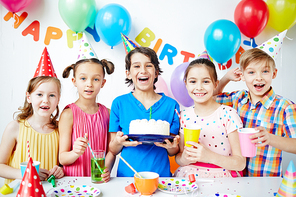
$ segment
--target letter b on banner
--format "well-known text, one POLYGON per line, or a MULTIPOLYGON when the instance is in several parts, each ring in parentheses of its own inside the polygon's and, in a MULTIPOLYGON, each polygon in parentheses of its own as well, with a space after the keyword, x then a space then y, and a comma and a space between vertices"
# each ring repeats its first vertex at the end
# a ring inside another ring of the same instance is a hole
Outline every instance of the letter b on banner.
POLYGON ((146 28, 148 27, 144 28, 140 34, 135 38, 135 41, 140 44, 140 45, 145 47, 149 47, 151 43, 155 38, 155 34, 148 28, 146 28))

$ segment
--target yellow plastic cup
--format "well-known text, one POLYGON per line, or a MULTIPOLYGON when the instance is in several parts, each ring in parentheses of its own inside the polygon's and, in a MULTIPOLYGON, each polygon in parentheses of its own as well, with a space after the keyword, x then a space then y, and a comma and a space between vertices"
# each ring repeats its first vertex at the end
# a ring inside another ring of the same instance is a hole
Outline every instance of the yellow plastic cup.
POLYGON ((200 134, 201 128, 199 125, 195 124, 188 124, 190 125, 185 125, 187 126, 183 128, 184 132, 184 145, 188 147, 190 147, 192 146, 186 143, 189 141, 190 141, 198 143, 200 134))
POLYGON ((5 184, 0 188, 0 193, 4 195, 8 194, 13 193, 13 188, 10 188, 9 185, 5 184))

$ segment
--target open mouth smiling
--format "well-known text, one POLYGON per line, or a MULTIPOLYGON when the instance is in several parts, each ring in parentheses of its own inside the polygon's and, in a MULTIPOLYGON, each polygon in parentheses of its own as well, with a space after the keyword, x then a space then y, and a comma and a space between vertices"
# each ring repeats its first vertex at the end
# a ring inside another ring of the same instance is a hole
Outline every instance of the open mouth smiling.
POLYGON ((47 109, 45 110, 50 109, 48 106, 42 106, 39 108, 43 109, 47 109))
POLYGON ((201 97, 207 94, 205 93, 193 93, 194 95, 198 97, 201 97))
POLYGON ((148 81, 149 77, 142 77, 138 78, 139 81, 143 82, 148 81))

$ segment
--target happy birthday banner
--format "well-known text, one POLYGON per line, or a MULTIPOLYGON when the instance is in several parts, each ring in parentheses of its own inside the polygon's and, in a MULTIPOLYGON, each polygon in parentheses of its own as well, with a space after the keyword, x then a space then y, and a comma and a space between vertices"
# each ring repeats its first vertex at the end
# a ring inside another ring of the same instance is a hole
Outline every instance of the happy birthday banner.
MULTIPOLYGON (((235 23, 229 20, 222 19, 215 21, 207 27, 204 37, 204 41, 205 47, 208 53, 218 64, 220 70, 228 69, 232 64, 232 57, 238 65, 239 59, 244 50, 241 46, 241 32, 251 40, 244 40, 242 43, 247 46, 256 47, 257 45, 254 38, 263 31, 268 21, 274 29, 279 31, 291 28, 296 22, 296 2, 293 0, 280 0, 283 5, 285 12, 280 12, 276 6, 279 0, 267 0, 266 2, 262 0, 243 0, 238 3, 234 12, 235 23), (295 6, 292 10, 291 5, 295 6)), ((83 1, 79 0, 68 1, 64 0, 59 0, 59 11, 62 18, 69 28, 66 32, 67 40, 67 46, 73 49, 73 42, 81 39, 83 30, 90 33, 96 42, 100 42, 101 39, 112 48, 122 42, 120 34, 128 35, 131 29, 131 17, 127 9, 121 5, 113 3, 104 6, 96 13, 96 2, 93 0, 87 0, 83 1)), ((191 58, 195 58, 195 54, 184 50, 178 51, 176 47, 168 43, 163 43, 162 39, 158 38, 153 48, 157 53, 163 44, 163 47, 158 58, 161 60, 167 59, 169 65, 174 65, 174 58, 178 55, 184 56, 183 62, 188 62, 191 58)), ((28 13, 24 11, 21 15, 15 14, 28 5, 33 0, 23 0, 16 4, 9 1, 1 1, 1 4, 10 11, 4 17, 5 22, 14 19, 14 28, 17 28, 27 19, 28 13)), ((153 31, 146 27, 136 36, 135 40, 139 45, 152 48, 151 44, 156 38, 153 31)), ((44 41, 44 45, 49 45, 52 40, 59 40, 63 35, 63 31, 56 27, 48 26, 46 30, 44 41)), ((40 22, 37 19, 22 31, 22 36, 32 35, 35 42, 38 42, 40 38, 40 22)))
MULTIPOLYGON (((191 58, 195 58, 196 56, 195 54, 187 51, 181 50, 179 53, 177 48, 167 42, 163 47, 160 53, 159 58, 162 62, 166 57, 169 65, 174 65, 174 59, 178 54, 184 56, 183 62, 189 62, 191 58)), ((154 32, 147 27, 146 27, 136 36, 135 41, 140 45, 146 47, 151 47, 152 43, 156 38, 154 32)), ((30 24, 22 31, 22 35, 25 36, 31 35, 33 37, 33 41, 38 42, 40 39, 40 22, 37 20, 35 20, 30 24)), ((47 26, 44 42, 45 45, 49 45, 52 40, 58 40, 62 38, 64 32, 60 28, 56 27, 49 26, 48 28, 47 26)), ((14 20, 14 24, 13 26, 16 30, 28 17, 28 12, 23 12, 20 16, 17 14, 13 14, 12 12, 8 12, 3 18, 5 21, 14 20)), ((73 48, 73 43, 78 40, 82 38, 82 33, 76 33, 70 29, 66 30, 67 41, 67 45, 69 48, 73 48)), ((86 27, 85 31, 92 35, 95 42, 100 42, 101 40, 99 36, 94 28, 86 27)), ((160 38, 158 38, 154 46, 153 45, 153 50, 157 53, 164 41, 160 38)), ((230 68, 232 64, 232 58, 224 65, 219 64, 219 69, 224 70, 230 68)), ((241 46, 235 55, 235 61, 238 65, 239 59, 244 50, 241 46)))

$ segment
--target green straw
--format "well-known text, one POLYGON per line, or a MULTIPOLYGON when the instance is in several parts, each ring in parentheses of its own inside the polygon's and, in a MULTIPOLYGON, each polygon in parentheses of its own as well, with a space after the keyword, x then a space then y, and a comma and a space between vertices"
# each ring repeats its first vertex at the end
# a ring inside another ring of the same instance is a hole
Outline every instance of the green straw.
MULTIPOLYGON (((92 149, 89 143, 90 142, 87 143, 90 150, 94 158, 94 161, 98 168, 102 174, 104 173, 101 168, 97 162, 96 158, 92 149)), ((86 136, 85 137, 87 140, 86 136)))
POLYGON ((149 120, 151 120, 152 116, 152 105, 150 108, 150 115, 149 120))

